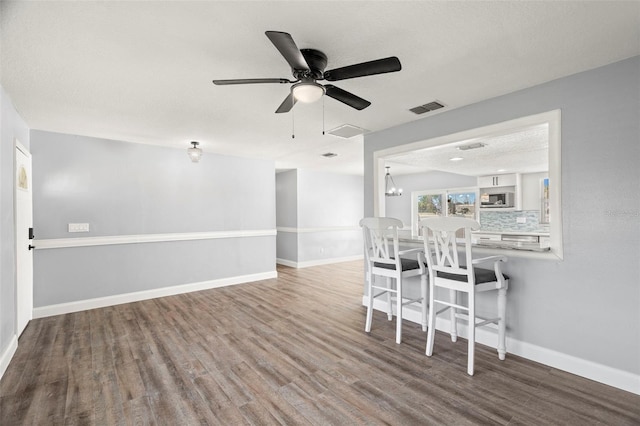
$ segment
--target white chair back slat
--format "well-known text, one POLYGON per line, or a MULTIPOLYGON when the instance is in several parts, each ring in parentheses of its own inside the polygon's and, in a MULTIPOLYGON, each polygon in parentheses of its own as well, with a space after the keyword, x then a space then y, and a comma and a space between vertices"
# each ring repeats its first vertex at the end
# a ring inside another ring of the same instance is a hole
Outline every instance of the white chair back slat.
POLYGON ((473 219, 454 217, 439 217, 423 219, 419 226, 428 228, 424 231, 424 236, 427 246, 433 245, 433 250, 430 250, 426 253, 433 266, 434 270, 468 277, 470 285, 473 285, 474 277, 471 269, 465 269, 461 267, 471 260, 471 237, 470 232, 465 231, 464 240, 460 247, 457 238, 457 232, 459 229, 468 230, 466 229, 476 230, 480 228, 479 223, 473 219), (459 252, 461 248, 464 248, 465 258, 465 263, 461 263, 459 252), (432 251, 435 256, 435 262, 431 255, 432 251))
POLYGON ((360 221, 360 226, 362 226, 369 259, 375 262, 394 264, 399 263, 399 259, 395 259, 394 253, 398 253, 398 229, 403 225, 401 221, 394 218, 365 218, 360 221))

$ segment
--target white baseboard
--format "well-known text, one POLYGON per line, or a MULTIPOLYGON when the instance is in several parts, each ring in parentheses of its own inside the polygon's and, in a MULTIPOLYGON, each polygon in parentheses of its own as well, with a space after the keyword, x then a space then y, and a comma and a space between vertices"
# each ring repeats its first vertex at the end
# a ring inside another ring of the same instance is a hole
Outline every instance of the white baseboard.
MULTIPOLYGON (((640 376, 632 373, 556 351, 507 337, 506 342, 507 354, 511 353, 536 362, 592 380, 636 394, 640 395, 640 376)), ((476 342, 495 348, 497 343, 497 331, 485 327, 476 329, 476 342)), ((403 319, 421 324, 421 312, 412 306, 408 306, 403 309, 403 319)), ((443 317, 437 317, 436 329, 448 333, 450 329, 450 321, 443 317)), ((375 299, 374 304, 374 309, 386 312, 388 307, 386 301, 375 299)), ((466 324, 460 324, 458 328, 459 336, 464 338, 468 336, 466 324)), ((363 296, 362 301, 363 305, 367 306, 367 296, 363 296)))
POLYGON ((285 266, 294 268, 298 268, 298 264, 297 262, 285 259, 276 258, 276 262, 277 264, 285 266))
POLYGON ((11 339, 10 343, 0 357, 0 379, 2 378, 9 364, 17 349, 18 345, 18 337, 14 334, 11 339))
POLYGON ((277 278, 277 271, 268 272, 232 277, 187 284, 129 293, 71 302, 52 305, 34 308, 33 313, 33 319, 75 312, 133 302, 151 299, 216 288, 268 279, 277 278))
POLYGON ((362 254, 358 255, 336 258, 320 259, 316 260, 300 262, 291 261, 291 260, 277 258, 275 263, 282 265, 295 268, 306 268, 308 267, 325 265, 329 264, 345 262, 359 260, 364 259, 362 254))

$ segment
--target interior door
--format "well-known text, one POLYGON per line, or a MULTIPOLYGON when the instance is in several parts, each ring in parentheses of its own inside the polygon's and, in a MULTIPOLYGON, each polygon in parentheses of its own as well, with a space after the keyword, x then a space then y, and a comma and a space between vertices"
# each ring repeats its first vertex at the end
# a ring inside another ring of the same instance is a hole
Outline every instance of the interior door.
POLYGON ((32 179, 31 154, 16 140, 16 176, 15 180, 16 208, 16 261, 17 283, 16 297, 17 301, 17 328, 16 333, 19 337, 32 318, 33 306, 33 252, 31 242, 33 235, 32 229, 33 225, 32 218, 32 179))

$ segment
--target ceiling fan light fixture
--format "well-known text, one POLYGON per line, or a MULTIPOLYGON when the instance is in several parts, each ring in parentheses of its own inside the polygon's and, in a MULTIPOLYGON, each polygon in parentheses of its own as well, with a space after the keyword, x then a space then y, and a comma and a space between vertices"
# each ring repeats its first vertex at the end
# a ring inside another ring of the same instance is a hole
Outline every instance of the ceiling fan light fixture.
POLYGON ((292 94, 296 100, 305 103, 312 103, 317 101, 323 96, 325 92, 325 88, 321 85, 317 83, 313 82, 302 82, 295 84, 292 88, 292 94))

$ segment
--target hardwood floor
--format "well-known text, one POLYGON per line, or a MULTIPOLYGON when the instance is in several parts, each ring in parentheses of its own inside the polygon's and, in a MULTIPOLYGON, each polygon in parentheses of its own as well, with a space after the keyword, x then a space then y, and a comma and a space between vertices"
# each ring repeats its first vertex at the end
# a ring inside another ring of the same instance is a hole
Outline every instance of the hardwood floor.
POLYGON ((434 357, 425 357, 426 333, 409 321, 403 327, 403 343, 396 346, 394 322, 387 322, 385 314, 375 312, 371 335, 364 333, 365 308, 361 306, 363 267, 360 261, 297 270, 279 266, 279 279, 275 279, 33 320, 20 338, 18 349, 0 384, 0 425, 93 424, 97 425, 144 424, 174 425, 299 424, 386 424, 401 425, 444 424, 448 425, 487 424, 638 425, 640 421, 640 396, 625 392, 508 354, 506 361, 499 361, 494 349, 477 345, 475 376, 466 375, 466 340, 451 343, 447 335, 437 333, 434 357))

